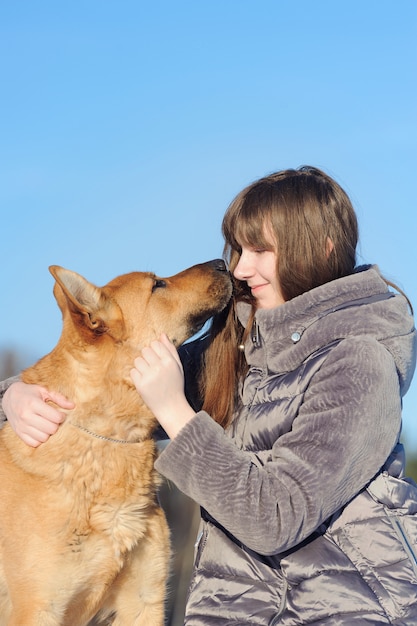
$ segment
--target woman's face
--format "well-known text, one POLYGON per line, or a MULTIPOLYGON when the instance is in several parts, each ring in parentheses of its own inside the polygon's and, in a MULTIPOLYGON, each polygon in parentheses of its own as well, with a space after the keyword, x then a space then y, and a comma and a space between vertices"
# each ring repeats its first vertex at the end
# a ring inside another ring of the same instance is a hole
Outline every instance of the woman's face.
POLYGON ((259 249, 243 244, 241 247, 241 255, 237 265, 233 273, 236 279, 246 282, 251 291, 252 295, 256 301, 256 305, 258 309, 272 309, 284 303, 285 301, 277 274, 277 253, 274 245, 272 244, 266 249, 259 249))

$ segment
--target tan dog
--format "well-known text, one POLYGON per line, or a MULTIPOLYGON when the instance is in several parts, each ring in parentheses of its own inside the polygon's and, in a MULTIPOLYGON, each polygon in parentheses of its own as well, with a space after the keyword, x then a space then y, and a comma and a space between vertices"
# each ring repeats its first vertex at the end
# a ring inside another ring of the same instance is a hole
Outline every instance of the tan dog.
POLYGON ((53 265, 50 270, 56 280, 54 294, 63 314, 63 332, 53 351, 23 373, 22 379, 63 393, 77 404, 55 435, 36 449, 23 443, 6 423, 0 435, 0 626, 84 626, 95 616, 95 624, 113 623, 118 626, 161 626, 163 622, 165 589, 169 563, 169 541, 167 525, 156 498, 158 480, 153 466, 156 452, 152 436, 156 421, 135 390, 129 372, 142 347, 164 332, 178 345, 194 334, 208 318, 225 307, 231 296, 231 281, 222 261, 212 261, 189 269, 170 278, 160 279, 149 273, 132 273, 118 277, 100 289, 75 273, 53 265))

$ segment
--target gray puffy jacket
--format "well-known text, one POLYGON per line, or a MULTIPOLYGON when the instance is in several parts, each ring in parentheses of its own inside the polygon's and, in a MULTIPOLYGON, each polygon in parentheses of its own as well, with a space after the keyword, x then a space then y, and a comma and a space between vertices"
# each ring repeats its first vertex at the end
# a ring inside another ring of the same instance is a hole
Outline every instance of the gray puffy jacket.
MULTIPOLYGON (((416 340, 414 325, 404 298, 389 292, 376 267, 370 267, 306 293, 273 310, 259 310, 256 314, 256 325, 245 349, 250 368, 241 390, 241 407, 231 428, 226 432, 201 410, 168 445, 157 461, 157 469, 202 506, 202 520, 185 621, 188 626, 232 625, 299 626, 303 624, 338 625, 417 625, 417 486, 403 477, 402 446, 398 444, 401 427, 401 397, 409 387, 415 366, 416 340)), ((249 315, 245 305, 239 306, 243 324, 249 315)))

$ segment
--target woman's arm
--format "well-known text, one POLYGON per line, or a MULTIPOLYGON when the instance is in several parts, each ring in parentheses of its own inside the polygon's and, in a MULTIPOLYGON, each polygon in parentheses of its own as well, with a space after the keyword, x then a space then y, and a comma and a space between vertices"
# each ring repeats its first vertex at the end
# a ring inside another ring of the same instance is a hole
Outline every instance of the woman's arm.
POLYGON ((182 491, 201 505, 222 525, 239 540, 250 548, 264 554, 272 554, 287 550, 306 538, 330 516, 359 492, 379 470, 395 445, 400 431, 401 411, 398 377, 393 359, 387 350, 375 341, 361 338, 344 340, 330 352, 326 361, 311 381, 291 431, 279 438, 271 450, 256 454, 238 449, 220 426, 202 411, 184 426, 158 459, 155 467, 182 491))

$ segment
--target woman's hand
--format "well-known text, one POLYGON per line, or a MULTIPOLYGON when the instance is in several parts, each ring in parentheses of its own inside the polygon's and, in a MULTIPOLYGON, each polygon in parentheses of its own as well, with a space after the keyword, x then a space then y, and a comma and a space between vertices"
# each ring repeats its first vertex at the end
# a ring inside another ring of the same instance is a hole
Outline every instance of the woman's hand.
POLYGON ((33 447, 37 447, 48 439, 50 435, 54 434, 65 418, 65 413, 47 403, 53 402, 63 409, 72 409, 75 405, 60 393, 51 391, 41 386, 19 382, 15 382, 5 392, 2 403, 3 409, 9 423, 18 436, 27 444, 33 447))
POLYGON ((164 333, 159 341, 154 341, 147 347, 142 350, 141 356, 135 359, 133 368, 130 373, 136 388, 145 403, 155 416, 170 438, 175 438, 179 431, 191 418, 195 416, 195 412, 189 404, 184 393, 184 375, 182 365, 177 350, 164 333))

